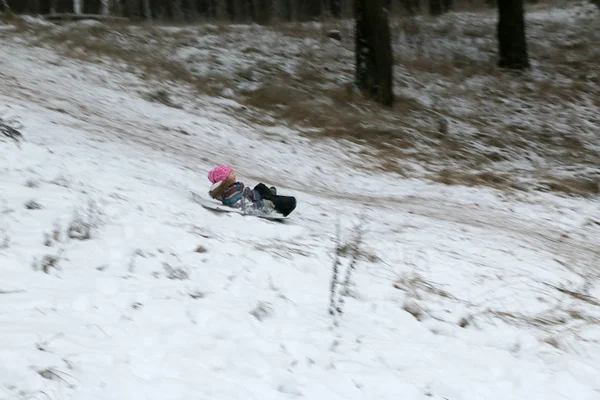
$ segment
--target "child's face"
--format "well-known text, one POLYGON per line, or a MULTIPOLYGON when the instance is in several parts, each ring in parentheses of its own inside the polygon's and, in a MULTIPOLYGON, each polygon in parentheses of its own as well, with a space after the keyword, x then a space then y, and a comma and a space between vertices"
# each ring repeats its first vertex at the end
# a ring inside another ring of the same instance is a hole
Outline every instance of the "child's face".
POLYGON ((237 176, 236 178, 236 174, 233 170, 229 175, 227 179, 228 182, 232 184, 236 182, 237 176))

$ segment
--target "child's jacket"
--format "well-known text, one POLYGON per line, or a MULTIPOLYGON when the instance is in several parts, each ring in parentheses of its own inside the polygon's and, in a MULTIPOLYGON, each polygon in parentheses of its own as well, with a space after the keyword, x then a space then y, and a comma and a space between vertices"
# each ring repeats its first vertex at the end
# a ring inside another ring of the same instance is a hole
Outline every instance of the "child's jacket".
POLYGON ((225 191, 219 199, 223 204, 223 205, 236 208, 251 208, 262 209, 263 205, 263 202, 260 195, 256 191, 246 187, 242 182, 236 182, 228 188, 225 191))
POLYGON ((236 182, 228 188, 226 190, 223 194, 219 199, 225 205, 231 207, 235 207, 237 208, 241 206, 239 204, 243 197, 245 188, 243 183, 239 182, 236 182))

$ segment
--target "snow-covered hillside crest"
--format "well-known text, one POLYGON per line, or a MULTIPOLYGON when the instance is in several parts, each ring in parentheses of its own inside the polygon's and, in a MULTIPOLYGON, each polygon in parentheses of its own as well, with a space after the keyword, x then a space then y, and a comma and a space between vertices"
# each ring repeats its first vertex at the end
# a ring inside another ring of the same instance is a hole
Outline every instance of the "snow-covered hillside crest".
POLYGON ((51 48, 30 48, 20 36, 7 33, 0 38, 0 117, 24 136, 19 142, 0 134, 0 399, 283 399, 290 398, 329 399, 597 399, 600 395, 599 253, 600 215, 597 199, 561 196, 550 193, 508 193, 487 189, 445 185, 352 167, 360 148, 341 141, 313 141, 285 127, 258 128, 237 120, 233 102, 213 97, 201 105, 176 96, 177 108, 148 100, 148 84, 133 73, 123 73, 113 65, 65 58, 51 48), (284 224, 211 212, 190 200, 189 189, 206 193, 208 169, 221 162, 233 163, 241 179, 251 185, 262 178, 299 199, 299 207, 284 224), (343 313, 335 323, 329 313, 332 270, 335 246, 342 248, 339 278, 343 283, 352 252, 354 225, 363 220, 359 258, 344 300, 343 313), (341 243, 335 237, 339 216, 341 243))

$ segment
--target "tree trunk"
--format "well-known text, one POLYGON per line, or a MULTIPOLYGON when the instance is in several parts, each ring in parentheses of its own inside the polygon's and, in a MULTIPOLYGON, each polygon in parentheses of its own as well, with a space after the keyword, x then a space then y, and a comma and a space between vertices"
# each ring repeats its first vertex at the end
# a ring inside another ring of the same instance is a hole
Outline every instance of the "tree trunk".
POLYGON ((322 12, 321 5, 322 7, 321 0, 297 0, 298 14, 298 20, 304 21, 311 20, 315 19, 320 17, 322 12))
POLYGON ((291 0, 279 0, 280 6, 280 18, 281 18, 287 21, 292 21, 293 17, 293 5, 291 0))
POLYGON ((342 9, 341 0, 329 0, 329 9, 332 16, 332 17, 337 18, 341 18, 342 14, 342 9))
POLYGON ((356 20, 355 35, 356 83, 359 88, 377 101, 390 107, 394 102, 393 87, 393 58, 391 44, 391 37, 388 22, 387 12, 383 9, 381 0, 354 0, 354 13, 356 20))
POLYGON ((412 16, 416 15, 417 13, 420 9, 420 5, 419 0, 399 0, 399 1, 401 8, 407 15, 412 16))
POLYGON ((443 13, 447 13, 453 10, 454 3, 453 5, 453 0, 442 0, 442 9, 443 13))
POLYGON ((500 0, 498 3, 498 10, 499 18, 497 28, 497 35, 499 47, 499 67, 515 69, 525 69, 529 67, 526 39, 523 0, 500 0))
POLYGON ((73 10, 75 14, 81 14, 83 9, 82 4, 83 0, 73 0, 73 10))
POLYGON ((443 13, 443 9, 442 0, 429 0, 429 14, 433 16, 437 16, 442 14, 443 13))
POLYGON ((113 4, 113 11, 117 16, 124 17, 125 15, 123 4, 121 1, 115 1, 111 4, 113 4))
POLYGON ((143 11, 141 14, 140 12, 142 9, 141 5, 140 0, 128 0, 120 2, 121 14, 122 16, 133 19, 139 18, 143 15, 143 11))
POLYGON ((300 0, 287 0, 289 1, 290 19, 292 21, 298 21, 300 18, 299 14, 300 8, 298 4, 299 1, 302 1, 300 0))
POLYGON ((273 5, 273 0, 257 0, 254 2, 255 12, 254 10, 255 19, 258 24, 265 25, 269 23, 271 18, 273 5))
POLYGON ((85 14, 97 14, 101 13, 102 3, 100 0, 85 0, 85 2, 83 2, 81 11, 85 14))
POLYGON ((247 2, 244 0, 231 0, 231 8, 230 15, 232 16, 232 20, 240 22, 246 21, 248 17, 247 2))
POLYGON ((144 18, 149 21, 153 20, 152 19, 152 11, 150 3, 150 0, 143 0, 143 8, 144 18))
POLYGON ((36 10, 37 13, 42 14, 50 14, 51 10, 51 1, 49 0, 39 0, 38 5, 38 10, 36 10))
POLYGON ((215 15, 216 19, 220 20, 224 20, 227 16, 227 7, 226 0, 214 0, 215 4, 215 15))
POLYGON ((182 0, 181 4, 183 16, 186 21, 195 21, 197 20, 199 15, 198 14, 197 5, 195 1, 191 0, 182 0))
POLYGON ((181 22, 184 18, 184 15, 182 5, 182 0, 171 0, 170 3, 170 16, 173 20, 181 22))
POLYGON ((307 16, 308 18, 313 19, 321 17, 322 13, 322 4, 321 0, 303 0, 306 4, 306 8, 307 16))

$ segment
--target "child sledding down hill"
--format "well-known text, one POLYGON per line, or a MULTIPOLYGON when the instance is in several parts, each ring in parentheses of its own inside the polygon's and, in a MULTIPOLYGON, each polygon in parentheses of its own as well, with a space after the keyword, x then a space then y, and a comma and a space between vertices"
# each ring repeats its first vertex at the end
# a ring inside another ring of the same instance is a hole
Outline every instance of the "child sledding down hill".
POLYGON ((252 189, 246 186, 241 182, 236 182, 236 174, 230 166, 224 165, 220 165, 211 170, 208 175, 208 179, 213 184, 209 191, 209 195, 214 199, 221 201, 223 205, 236 208, 241 208, 246 212, 250 213, 255 212, 267 213, 274 211, 286 216, 290 214, 296 207, 296 198, 289 196, 278 196, 275 187, 270 188, 261 182, 252 189))

